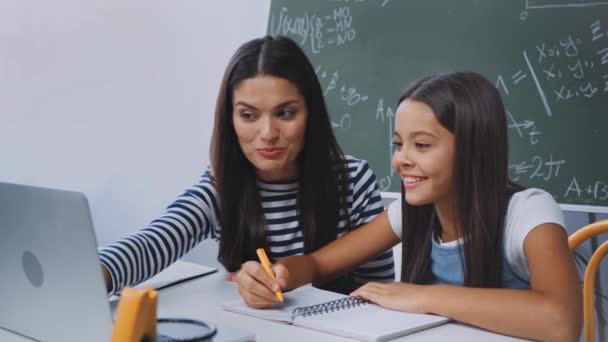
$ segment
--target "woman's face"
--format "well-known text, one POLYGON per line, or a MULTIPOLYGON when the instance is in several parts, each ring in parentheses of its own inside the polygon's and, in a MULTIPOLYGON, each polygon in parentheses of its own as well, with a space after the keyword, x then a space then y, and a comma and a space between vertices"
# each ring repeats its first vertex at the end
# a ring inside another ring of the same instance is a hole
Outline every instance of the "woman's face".
POLYGON ((453 197, 452 177, 453 171, 454 136, 450 131, 443 127, 430 107, 422 102, 406 99, 397 108, 395 119, 395 128, 393 142, 395 149, 392 160, 392 167, 399 175, 405 189, 405 200, 412 205, 421 205, 433 203, 438 204, 445 202, 449 203, 453 197))
POLYGON ((277 77, 260 75, 242 81, 234 88, 233 97, 233 123, 240 146, 247 159, 254 165, 259 179, 269 182, 287 180, 297 176, 297 159, 304 145, 307 117, 307 109, 305 100, 296 87, 288 80, 277 77))

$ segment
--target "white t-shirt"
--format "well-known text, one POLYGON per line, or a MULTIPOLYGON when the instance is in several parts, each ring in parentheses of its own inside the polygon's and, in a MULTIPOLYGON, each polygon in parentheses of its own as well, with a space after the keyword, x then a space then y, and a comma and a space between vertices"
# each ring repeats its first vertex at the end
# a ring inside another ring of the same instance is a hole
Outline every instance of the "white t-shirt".
MULTIPOLYGON (((513 194, 509 203, 505 221, 504 240, 504 247, 505 255, 509 264, 518 275, 526 280, 530 279, 527 261, 524 251, 524 241, 530 231, 541 224, 550 223, 554 223, 565 227, 563 213, 554 199, 550 194, 543 190, 534 188, 530 188, 513 194)), ((389 205, 388 211, 388 215, 391 226, 398 237, 402 240, 402 223, 401 200, 399 199, 389 205)), ((461 243, 462 239, 440 244, 446 246, 452 246, 461 243)))

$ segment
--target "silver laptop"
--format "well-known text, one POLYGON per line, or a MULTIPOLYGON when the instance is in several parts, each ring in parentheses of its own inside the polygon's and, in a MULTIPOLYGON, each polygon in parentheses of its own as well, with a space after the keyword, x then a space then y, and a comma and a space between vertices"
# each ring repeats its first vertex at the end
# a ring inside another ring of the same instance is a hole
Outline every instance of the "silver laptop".
POLYGON ((89 341, 109 342, 112 330, 112 319, 98 256, 95 236, 86 196, 81 193, 4 183, 0 183, 0 327, 33 339, 52 342, 89 341))

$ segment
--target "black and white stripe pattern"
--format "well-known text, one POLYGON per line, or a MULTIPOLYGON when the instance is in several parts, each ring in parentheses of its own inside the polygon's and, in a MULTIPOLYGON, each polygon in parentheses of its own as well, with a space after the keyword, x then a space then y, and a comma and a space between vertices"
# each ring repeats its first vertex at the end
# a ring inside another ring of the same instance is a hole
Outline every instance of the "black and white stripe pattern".
MULTIPOLYGON (((163 216, 153 221, 146 227, 122 240, 100 249, 99 254, 102 262, 112 276, 112 293, 141 282, 158 273, 185 254, 203 239, 210 238, 219 239, 221 232, 219 225, 219 208, 218 197, 209 168, 203 176, 200 182, 189 188, 170 205, 163 216)), ((265 183, 258 180, 258 187, 267 224, 267 234, 269 242, 269 259, 276 260, 287 256, 303 254, 303 237, 295 206, 296 202, 298 183, 265 183)), ((348 213, 353 227, 358 227, 369 221, 383 210, 380 194, 375 175, 366 162, 347 156, 347 165, 350 176, 349 188, 347 189, 348 213)), ((355 270, 352 274, 356 282, 363 284, 368 281, 394 281, 394 271, 392 251, 390 250, 355 270)), ((338 236, 346 233, 346 216, 338 224, 338 236)))

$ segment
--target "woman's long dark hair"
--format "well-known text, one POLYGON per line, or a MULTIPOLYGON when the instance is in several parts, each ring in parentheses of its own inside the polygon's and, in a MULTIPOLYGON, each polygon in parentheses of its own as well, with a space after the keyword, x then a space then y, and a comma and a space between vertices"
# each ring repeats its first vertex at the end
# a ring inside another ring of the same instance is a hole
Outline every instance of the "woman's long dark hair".
POLYGON ((243 262, 256 259, 255 248, 267 247, 266 224, 256 183, 256 170, 242 152, 233 125, 233 91, 241 81, 260 75, 274 76, 288 80, 297 88, 305 100, 308 113, 307 117, 304 147, 298 158, 298 175, 299 187, 297 199, 297 209, 300 225, 303 229, 304 247, 305 254, 318 249, 336 238, 340 214, 345 214, 346 193, 348 177, 345 159, 332 130, 321 87, 313 67, 299 46, 287 37, 266 37, 246 42, 237 50, 230 61, 224 75, 217 101, 210 155, 215 181, 221 203, 220 210, 221 235, 218 258, 228 271, 236 271, 243 262))
MULTIPOLYGON (((504 221, 510 195, 524 188, 510 180, 508 172, 508 135, 505 109, 499 93, 492 83, 479 74, 471 72, 454 72, 425 77, 412 84, 399 99, 399 103, 407 99, 423 102, 432 109, 441 125, 454 134, 453 180, 455 224, 458 230, 458 236, 464 238, 463 254, 464 285, 472 287, 501 287, 502 275, 504 221)), ((403 231, 402 268, 402 281, 420 284, 432 283, 434 279, 431 270, 431 250, 433 234, 440 232, 441 227, 433 204, 418 206, 408 205, 405 200, 405 190, 402 184, 402 227, 403 231)))

